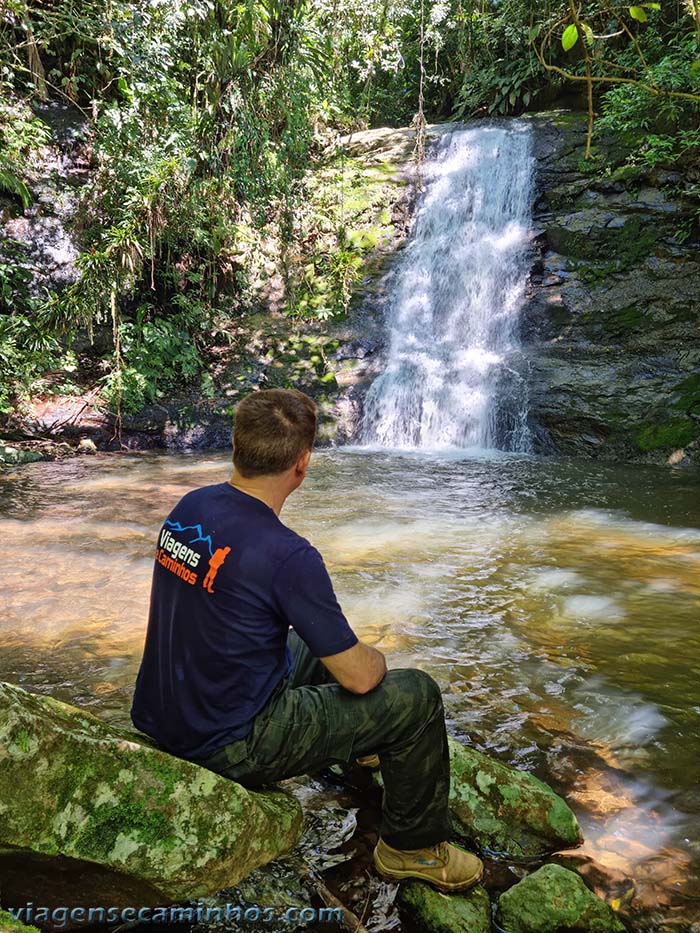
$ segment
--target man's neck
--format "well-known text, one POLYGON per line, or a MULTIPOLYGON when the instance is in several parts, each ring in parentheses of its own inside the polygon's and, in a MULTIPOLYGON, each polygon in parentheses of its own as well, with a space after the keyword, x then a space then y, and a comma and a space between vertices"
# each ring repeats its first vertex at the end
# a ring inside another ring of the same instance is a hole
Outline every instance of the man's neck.
POLYGON ((289 493, 284 486, 280 485, 279 481, 271 480, 267 478, 245 478, 235 471, 229 482, 233 487, 246 494, 258 499, 268 506, 279 517, 285 501, 289 493))

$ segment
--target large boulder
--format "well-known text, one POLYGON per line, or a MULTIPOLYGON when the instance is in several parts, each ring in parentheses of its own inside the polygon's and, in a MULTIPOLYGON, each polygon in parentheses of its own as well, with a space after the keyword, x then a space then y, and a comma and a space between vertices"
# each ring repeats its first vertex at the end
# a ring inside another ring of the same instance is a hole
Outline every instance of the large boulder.
POLYGON ((457 831, 467 835, 483 851, 510 857, 537 857, 550 852, 579 845, 583 839, 577 819, 566 803, 552 789, 529 773, 508 766, 472 748, 450 739, 451 778, 450 807, 457 831))
POLYGON ((547 864, 502 894, 499 900, 497 919, 499 927, 506 933, 623 933, 626 929, 608 904, 591 892, 577 874, 555 864, 547 864))
POLYGON ((49 697, 33 695, 16 686, 0 682, 0 844, 98 864, 149 885, 164 902, 184 900, 214 893, 237 882, 250 872, 292 847, 301 833, 302 813, 298 802, 282 790, 255 794, 220 776, 139 741, 135 733, 113 729, 90 714, 49 697))
POLYGON ((489 897, 485 889, 479 886, 463 894, 444 894, 421 882, 409 882, 401 886, 398 896, 399 908, 410 918, 411 928, 421 933, 491 933, 491 914, 489 897))

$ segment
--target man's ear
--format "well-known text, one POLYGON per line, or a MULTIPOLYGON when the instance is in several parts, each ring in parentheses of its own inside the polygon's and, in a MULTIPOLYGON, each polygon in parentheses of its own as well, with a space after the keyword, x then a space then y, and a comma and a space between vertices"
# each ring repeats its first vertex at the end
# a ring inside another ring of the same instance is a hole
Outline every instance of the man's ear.
POLYGON ((302 478, 305 476, 309 463, 311 455, 311 451, 309 450, 304 452, 297 462, 295 468, 295 473, 302 478))

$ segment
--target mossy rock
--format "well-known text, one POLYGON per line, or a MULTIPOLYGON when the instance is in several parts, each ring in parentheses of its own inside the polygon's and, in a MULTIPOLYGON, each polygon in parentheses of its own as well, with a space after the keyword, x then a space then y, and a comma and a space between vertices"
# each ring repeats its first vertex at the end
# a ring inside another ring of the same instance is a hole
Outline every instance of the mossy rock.
POLYGON ((688 418, 672 418, 662 423, 645 425, 638 432, 636 436, 636 443, 641 450, 648 451, 658 450, 666 448, 681 448, 696 440, 700 440, 700 421, 688 418))
POLYGON ((504 933, 625 933, 625 927, 608 904, 590 891, 578 875, 558 865, 549 864, 530 875, 501 895, 498 906, 497 923, 504 933))
POLYGON ((15 933, 15 931, 30 931, 30 933, 39 933, 39 930, 34 926, 29 926, 16 919, 8 912, 0 910, 0 933, 15 933))
POLYGON ((689 415, 693 416, 700 417, 700 373, 695 373, 680 381, 674 386, 672 392, 672 408, 682 411, 689 415))
POLYGON ((0 464, 15 465, 41 461, 47 459, 46 455, 37 451, 19 448, 3 444, 0 444, 0 464))
POLYGON ((301 833, 302 815, 298 802, 285 792, 252 793, 228 779, 141 742, 135 733, 112 729, 94 716, 52 698, 34 695, 16 686, 0 682, 0 843, 52 855, 62 855, 102 865, 148 884, 167 901, 185 900, 214 893, 234 884, 257 867, 292 847, 301 833))
POLYGON ((584 840, 577 819, 564 800, 545 784, 530 774, 504 764, 476 750, 450 739, 451 776, 450 809, 458 831, 465 834, 483 850, 513 857, 535 857, 561 849, 577 846, 584 840))
POLYGON ((398 896, 398 905, 410 920, 411 927, 420 933, 491 933, 491 913, 489 897, 485 889, 479 886, 463 894, 444 894, 426 884, 419 882, 411 882, 401 885, 398 896))

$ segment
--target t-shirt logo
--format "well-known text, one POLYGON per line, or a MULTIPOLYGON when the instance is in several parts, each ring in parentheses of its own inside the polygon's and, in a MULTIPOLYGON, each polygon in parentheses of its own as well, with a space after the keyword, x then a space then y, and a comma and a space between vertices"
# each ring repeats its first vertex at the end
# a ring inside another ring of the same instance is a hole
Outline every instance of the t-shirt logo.
POLYGON ((212 585, 219 570, 232 548, 228 547, 217 548, 209 560, 209 568, 203 580, 203 585, 211 595, 214 593, 212 585))
POLYGON ((183 526, 180 522, 166 520, 162 529, 156 556, 158 563, 191 585, 196 585, 199 576, 195 571, 202 555, 190 545, 203 541, 209 554, 208 569, 202 584, 209 594, 214 594, 213 583, 218 572, 231 550, 228 546, 214 549, 211 535, 205 535, 200 524, 183 526), (188 534, 186 542, 180 541, 173 533, 197 532, 193 537, 188 534))

